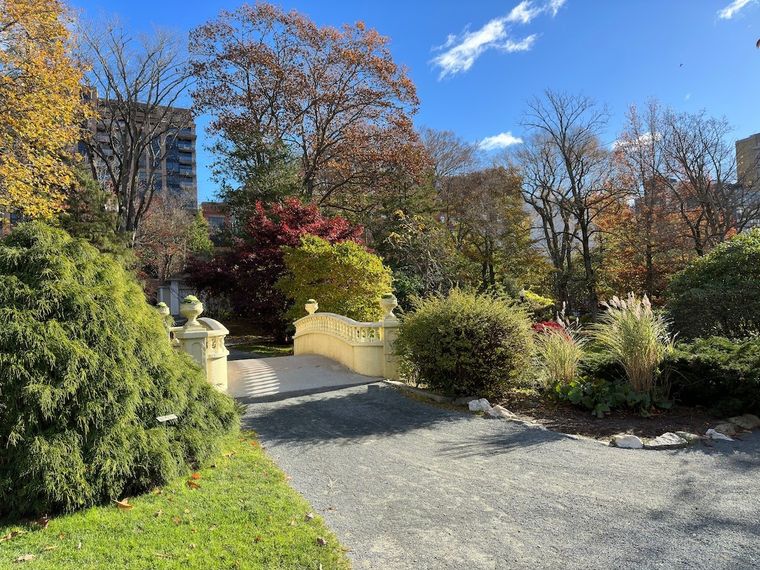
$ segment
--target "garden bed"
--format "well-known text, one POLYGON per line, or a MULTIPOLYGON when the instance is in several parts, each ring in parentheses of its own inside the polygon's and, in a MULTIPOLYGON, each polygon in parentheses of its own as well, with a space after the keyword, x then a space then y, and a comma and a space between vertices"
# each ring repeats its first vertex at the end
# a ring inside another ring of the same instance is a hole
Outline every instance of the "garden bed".
POLYGON ((251 433, 228 437, 223 444, 223 453, 212 466, 148 494, 130 499, 120 507, 116 504, 88 509, 71 515, 21 524, 0 524, 0 567, 53 569, 110 568, 349 568, 342 546, 319 518, 313 515, 307 502, 288 485, 286 477, 267 456, 251 433))
POLYGON ((655 437, 666 432, 684 431, 703 435, 707 429, 719 423, 719 419, 708 413, 705 409, 675 406, 671 409, 654 411, 649 417, 644 417, 635 411, 615 410, 603 418, 596 418, 589 411, 575 407, 567 403, 548 400, 532 391, 516 391, 509 393, 497 402, 512 412, 554 431, 606 440, 615 434, 628 433, 643 437, 655 437))

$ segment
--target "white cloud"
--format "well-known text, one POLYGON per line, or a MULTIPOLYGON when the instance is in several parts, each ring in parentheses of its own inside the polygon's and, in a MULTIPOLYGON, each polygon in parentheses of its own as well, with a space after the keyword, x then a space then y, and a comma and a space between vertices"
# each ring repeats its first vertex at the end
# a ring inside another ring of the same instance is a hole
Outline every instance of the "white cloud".
POLYGON ((522 0, 507 15, 493 19, 477 30, 471 32, 468 26, 460 35, 449 34, 445 43, 436 49, 444 51, 432 59, 433 64, 440 68, 439 79, 469 70, 480 55, 488 49, 498 49, 509 53, 530 50, 539 35, 532 34, 521 39, 512 39, 510 25, 521 25, 528 24, 539 15, 549 12, 553 17, 565 2, 565 0, 547 0, 542 4, 535 4, 533 0, 522 0))
POLYGON ((543 11, 543 7, 534 7, 531 0, 524 0, 512 9, 506 18, 506 22, 510 22, 526 24, 528 23, 543 11))
POLYGON ((756 2, 756 0, 733 0, 732 2, 717 12, 720 19, 731 19, 740 11, 745 7, 750 4, 756 2))
POLYGON ((481 149, 488 151, 505 148, 523 143, 522 139, 511 134, 512 133, 508 131, 496 135, 484 138, 478 145, 481 149))

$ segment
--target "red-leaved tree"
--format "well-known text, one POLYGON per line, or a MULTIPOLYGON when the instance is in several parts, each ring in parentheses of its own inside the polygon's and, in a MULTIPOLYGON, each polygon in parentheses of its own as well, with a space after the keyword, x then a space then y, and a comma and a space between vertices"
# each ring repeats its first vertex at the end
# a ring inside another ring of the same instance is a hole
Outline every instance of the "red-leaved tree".
POLYGON ((351 225, 343 216, 327 217, 321 214, 318 207, 313 204, 303 204, 298 198, 288 198, 283 201, 270 204, 257 203, 249 218, 244 224, 232 247, 216 255, 209 261, 197 259, 191 262, 189 269, 191 283, 202 293, 215 297, 223 297, 227 299, 236 315, 254 320, 280 337, 284 336, 288 325, 283 316, 288 306, 287 299, 274 285, 284 273, 283 246, 297 247, 303 234, 317 235, 331 243, 351 240, 362 243, 363 227, 351 225))

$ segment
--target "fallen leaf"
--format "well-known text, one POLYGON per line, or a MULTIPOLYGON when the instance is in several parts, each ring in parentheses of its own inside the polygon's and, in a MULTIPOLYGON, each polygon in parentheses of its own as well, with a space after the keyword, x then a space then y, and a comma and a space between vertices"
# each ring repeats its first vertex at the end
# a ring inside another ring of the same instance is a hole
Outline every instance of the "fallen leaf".
POLYGON ((177 525, 181 524, 182 521, 181 520, 179 517, 176 516, 172 518, 172 522, 173 521, 175 525, 177 525))
POLYGON ((157 518, 163 515, 163 511, 159 509, 154 515, 157 518))
POLYGON ((317 545, 322 547, 327 545, 327 541, 322 537, 317 537, 316 540, 317 545))
POLYGON ((5 542, 10 540, 22 534, 24 534, 24 530, 13 530, 7 534, 2 537, 0 537, 0 542, 5 542))
POLYGON ((132 509, 134 505, 130 504, 129 505, 128 499, 125 499, 121 501, 114 501, 114 502, 119 509, 128 510, 132 509))
POLYGON ((189 480, 186 482, 188 487, 191 489, 200 489, 201 486, 199 484, 192 480, 189 480))
POLYGON ((196 544, 192 543, 188 546, 192 549, 195 549, 196 548, 196 544))
POLYGON ((290 522, 290 526, 296 526, 297 524, 295 519, 292 519, 290 522))
POLYGON ((258 543, 262 541, 263 539, 261 535, 257 535, 254 540, 255 543, 258 543))
POLYGON ((256 447, 259 445, 258 442, 254 441, 251 441, 250 444, 251 446, 256 447))
POLYGON ((190 510, 188 509, 184 509, 184 511, 182 511, 186 514, 189 514, 190 512, 190 510))
POLYGON ((81 550, 82 546, 82 542, 80 541, 78 541, 77 548, 79 550, 81 550))
POLYGON ((217 529, 219 527, 216 525, 211 525, 213 526, 209 527, 209 531, 213 531, 217 529))
POLYGON ((62 531, 61 533, 59 533, 58 537, 61 541, 62 540, 65 538, 65 535, 62 531))
POLYGON ((36 524, 44 529, 45 528, 47 527, 50 521, 49 516, 45 515, 35 521, 36 524))
POLYGON ((47 545, 41 550, 46 551, 51 551, 56 549, 57 547, 58 549, 58 545, 47 545))
POLYGON ((313 520, 315 516, 313 512, 307 512, 304 518, 307 521, 313 520))
POLYGON ((202 479, 201 478, 201 474, 196 472, 191 475, 191 479, 196 480, 202 479))
POLYGON ((26 555, 22 555, 15 559, 15 562, 19 563, 20 562, 32 561, 33 560, 37 557, 33 554, 24 554, 26 555))
POLYGON ((163 490, 159 488, 156 488, 151 492, 156 495, 160 495, 163 494, 163 490))

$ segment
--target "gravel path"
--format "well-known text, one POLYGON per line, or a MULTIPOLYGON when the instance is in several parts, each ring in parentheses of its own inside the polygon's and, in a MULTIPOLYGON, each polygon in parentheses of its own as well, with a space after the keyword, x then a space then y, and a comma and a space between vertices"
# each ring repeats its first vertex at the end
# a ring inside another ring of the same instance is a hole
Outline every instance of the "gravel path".
POLYGON ((621 450, 499 420, 444 410, 413 400, 381 383, 249 406, 244 422, 257 431, 271 456, 292 478, 291 484, 308 499, 346 546, 356 569, 595 568, 670 568, 739 569, 760 567, 760 438, 757 431, 740 442, 676 451, 621 450))

